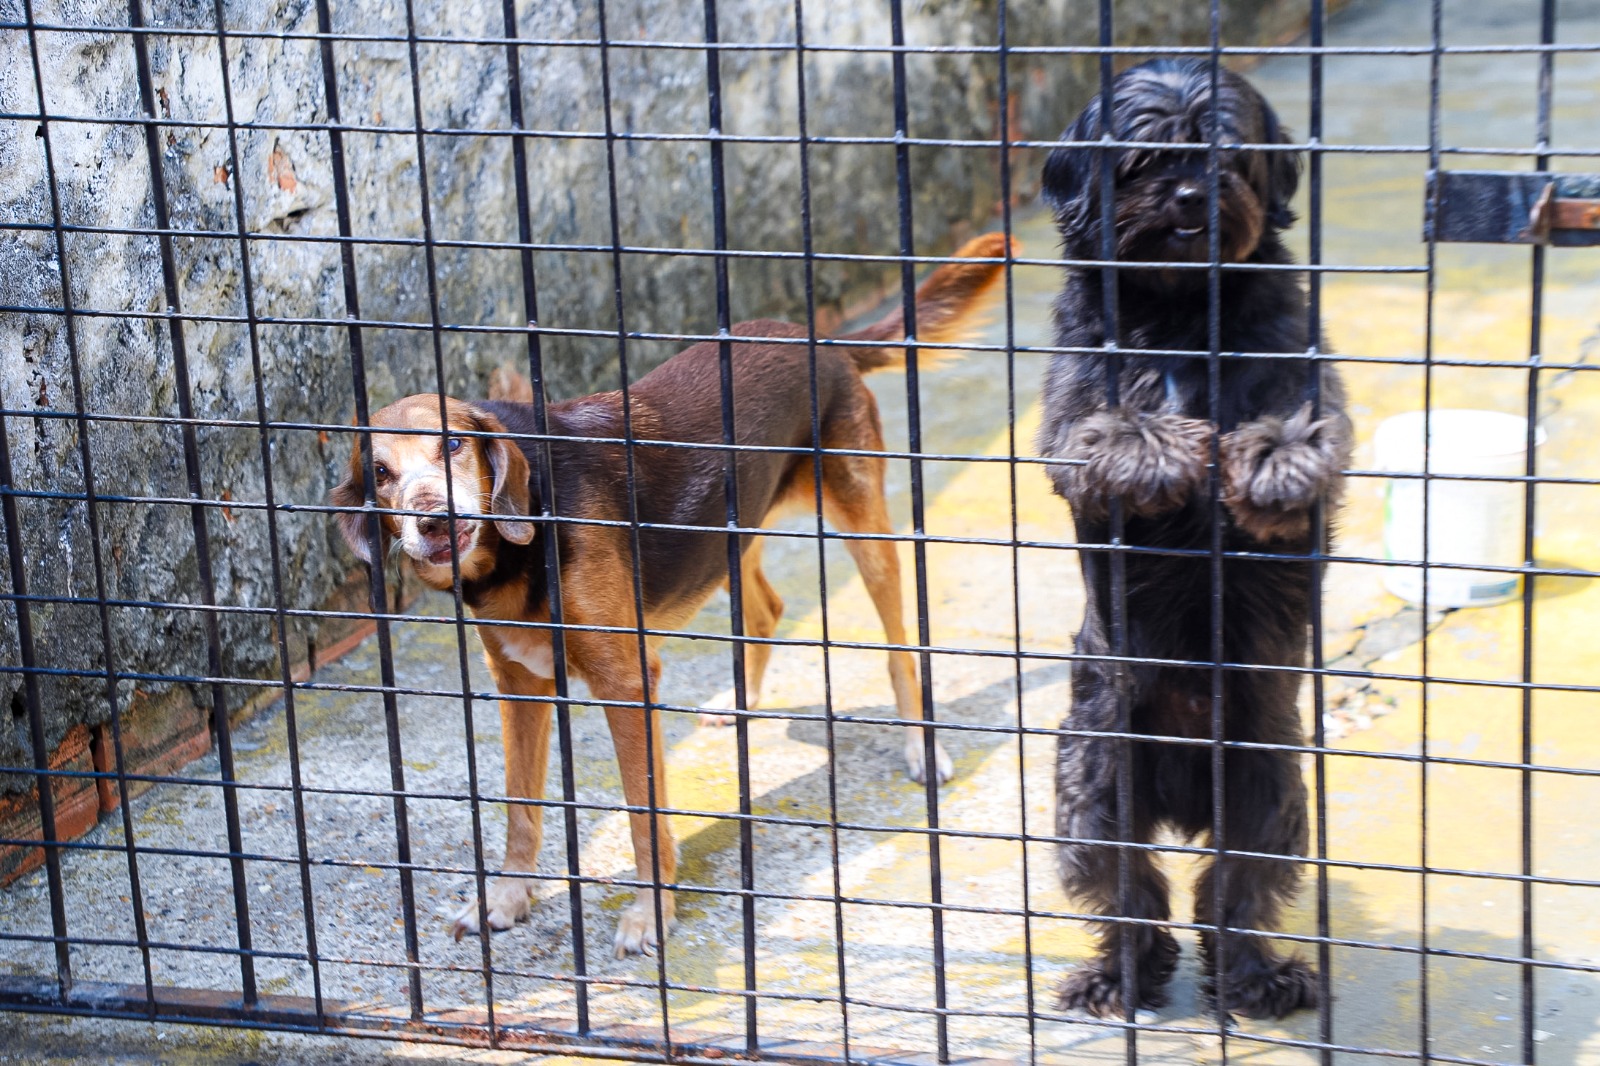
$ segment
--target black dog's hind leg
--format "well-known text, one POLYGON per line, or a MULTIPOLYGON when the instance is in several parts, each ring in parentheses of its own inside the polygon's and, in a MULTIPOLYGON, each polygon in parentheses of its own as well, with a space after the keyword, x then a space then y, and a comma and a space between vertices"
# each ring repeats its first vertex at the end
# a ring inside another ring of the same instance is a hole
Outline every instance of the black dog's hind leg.
POLYGON ((1316 971, 1298 956, 1284 958, 1259 933, 1276 929, 1283 908, 1292 901, 1300 876, 1300 864, 1292 857, 1304 854, 1307 845, 1306 792, 1295 755, 1282 752, 1232 749, 1225 754, 1224 854, 1205 868, 1195 886, 1195 917, 1197 925, 1213 927, 1199 934, 1205 981, 1203 989, 1224 1010, 1251 1018, 1278 1018, 1300 1008, 1315 1006, 1318 1000, 1316 971), (1286 857, 1282 858, 1248 858, 1227 854, 1235 851, 1286 857), (1220 897, 1223 933, 1217 933, 1217 905, 1220 897))
MULTIPOLYGON (((1179 949, 1173 935, 1160 924, 1170 919, 1167 882, 1146 850, 1089 842, 1121 840, 1117 794, 1118 762, 1124 740, 1064 735, 1059 740, 1057 834, 1068 841, 1060 845, 1059 862, 1064 888, 1097 915, 1143 920, 1135 922, 1108 922, 1100 925, 1097 955, 1068 974, 1059 992, 1059 1007, 1105 1018, 1125 1017, 1124 950, 1131 948, 1132 978, 1136 985, 1135 1008, 1157 1008, 1166 1004, 1165 988, 1175 969, 1179 949), (1126 886, 1118 873, 1124 852, 1127 865, 1126 886)), ((1080 663, 1074 673, 1074 706, 1066 727, 1102 731, 1116 728, 1116 693, 1100 664, 1080 663)), ((1132 821, 1134 842, 1149 843, 1153 821, 1135 800, 1132 821)), ((1131 794, 1138 798, 1144 791, 1136 769, 1131 794)))

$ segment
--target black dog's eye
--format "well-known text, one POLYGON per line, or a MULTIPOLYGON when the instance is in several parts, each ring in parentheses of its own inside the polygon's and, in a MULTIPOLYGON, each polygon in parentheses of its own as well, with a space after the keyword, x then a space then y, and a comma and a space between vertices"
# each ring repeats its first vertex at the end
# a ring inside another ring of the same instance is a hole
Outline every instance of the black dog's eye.
POLYGON ((452 436, 447 439, 447 447, 450 453, 454 453, 458 451, 461 446, 462 442, 461 438, 452 436))

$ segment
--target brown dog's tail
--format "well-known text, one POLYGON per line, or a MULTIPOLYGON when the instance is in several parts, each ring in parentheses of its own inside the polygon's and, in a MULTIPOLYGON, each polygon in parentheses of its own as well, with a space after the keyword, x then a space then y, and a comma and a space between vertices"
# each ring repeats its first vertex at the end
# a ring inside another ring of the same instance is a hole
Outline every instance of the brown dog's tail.
POLYGON ((512 367, 508 362, 496 368, 490 375, 488 390, 488 398, 492 401, 501 401, 528 404, 533 403, 534 397, 531 382, 512 367))
MULTIPOLYGON (((983 302, 1002 277, 1008 247, 1013 256, 1021 249, 1019 243, 997 232, 971 239, 955 253, 956 257, 997 260, 990 262, 941 264, 918 288, 915 295, 916 340, 931 343, 956 343, 970 338, 985 319, 983 302)), ((891 341, 905 337, 903 307, 869 327, 846 336, 841 340, 891 341)), ((859 371, 866 373, 896 365, 904 358, 903 351, 890 347, 853 349, 850 353, 859 371)), ((954 352, 927 353, 935 361, 954 352)))

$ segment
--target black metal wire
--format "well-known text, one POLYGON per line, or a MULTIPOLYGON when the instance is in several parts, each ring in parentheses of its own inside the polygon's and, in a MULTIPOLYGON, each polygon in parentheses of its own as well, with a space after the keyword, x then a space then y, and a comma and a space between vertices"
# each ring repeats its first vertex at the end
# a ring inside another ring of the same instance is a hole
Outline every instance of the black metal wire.
POLYGON ((605 0, 597 0, 596 10, 601 39, 599 51, 606 158, 607 198, 612 247, 611 263, 616 321, 616 338, 624 437, 631 587, 635 617, 642 703, 652 866, 651 875, 652 919, 658 945, 656 966, 661 1016, 662 1044, 669 1059, 674 1055, 666 971, 667 943, 665 918, 661 898, 662 881, 657 797, 666 768, 656 764, 654 737, 659 727, 655 689, 651 672, 644 603, 636 444, 628 351, 621 249, 623 245, 615 153, 617 138, 614 128, 612 86, 605 0))
MULTIPOLYGON (((393 646, 387 615, 388 591, 382 561, 385 557, 379 516, 375 512, 375 475, 370 432, 359 435, 360 468, 362 473, 367 550, 374 563, 368 567, 368 602, 375 619, 375 634, 379 656, 379 676, 386 690, 395 685, 393 646)), ((415 895, 412 876, 403 764, 400 755, 400 733, 397 694, 385 690, 383 700, 397 850, 399 883, 409 961, 416 961, 415 895)), ((342 133, 331 125, 340 119, 338 72, 332 38, 324 35, 319 48, 325 106, 329 122, 330 159, 339 232, 345 237, 351 234, 351 206, 342 133)), ((356 426, 366 429, 371 426, 364 340, 361 327, 353 322, 360 317, 358 279, 353 244, 341 246, 341 268, 346 312, 352 320, 346 327, 356 426)), ((423 1013, 423 990, 419 968, 408 972, 408 1006, 413 1019, 423 1013)), ((321 34, 330 34, 332 24, 329 0, 316 0, 316 16, 321 34)))
MULTIPOLYGON (((1104 367, 1106 407, 1114 410, 1120 403, 1120 354, 1119 277, 1116 267, 1115 213, 1114 76, 1112 46, 1114 39, 1114 2, 1101 0, 1097 14, 1100 50, 1098 62, 1100 120, 1095 158, 1098 188, 1101 297, 1104 328, 1102 363, 1104 367)), ((1132 714, 1129 673, 1123 663, 1113 660, 1111 667, 1116 702, 1117 730, 1124 736, 1116 747, 1115 796, 1118 841, 1134 843, 1132 714)), ((1125 1029, 1124 1058, 1128 1066, 1137 1066, 1139 1055, 1135 1021, 1142 999, 1134 937, 1119 936, 1118 967, 1125 1029)), ((1128 655, 1126 555, 1117 551, 1109 557, 1110 624, 1112 656, 1119 659, 1128 655)), ((1132 850, 1120 847, 1117 853, 1117 896, 1122 915, 1131 912, 1132 850)), ((1115 548, 1124 546, 1125 519, 1123 501, 1113 496, 1109 502, 1110 541, 1115 548)))
MULTIPOLYGON (((489 1047, 498 1047, 491 941, 492 931, 488 922, 487 884, 476 752, 475 710, 471 687, 460 555, 457 537, 458 518, 451 507, 446 514, 452 585, 452 611, 460 682, 466 767, 479 927, 479 940, 489 1047)), ((427 139, 423 131, 423 91, 416 36, 416 14, 413 0, 406 0, 407 58, 418 177, 418 203, 423 242, 430 335, 439 420, 438 436, 441 454, 445 454, 451 432, 447 402, 448 389, 444 360, 436 251, 428 172, 427 139)), ((403 895, 407 960, 415 965, 421 960, 413 895, 403 895)), ((455 475, 451 463, 443 463, 446 501, 456 500, 455 475)), ((391 773, 402 773, 397 730, 390 749, 391 773)), ((420 994, 414 1007, 413 1018, 421 1016, 420 994)), ((408 829, 402 815, 397 812, 397 824, 408 829)), ((405 792, 401 783, 396 791, 405 792)))
POLYGON ((808 131, 807 51, 804 0, 794 0, 797 143, 799 171, 799 221, 801 233, 810 418, 812 440, 811 461, 817 568, 822 665, 823 709, 827 760, 828 842, 833 894, 833 928, 841 1052, 847 1062, 853 1057, 846 941, 845 899, 841 862, 838 781, 838 753, 831 649, 833 645, 828 602, 827 555, 824 523, 822 415, 818 374, 819 338, 815 271, 816 257, 814 243, 808 131))
MULTIPOLYGON (((130 897, 147 1002, 154 1011, 154 985, 136 846, 128 794, 112 639, 99 531, 100 527, 89 427, 81 418, 78 423, 79 456, 84 482, 85 512, 92 541, 102 649, 105 659, 107 709, 110 714, 118 794, 129 877, 130 897)), ((36 30, 32 26, 32 0, 25 0, 34 87, 41 115, 40 132, 52 221, 58 226, 55 236, 56 264, 62 292, 62 320, 73 381, 74 405, 80 413, 85 407, 70 263, 64 234, 59 229, 62 217, 59 187, 45 110, 45 88, 36 30)), ((57 944, 58 976, 63 992, 70 978, 61 976, 66 945, 64 920, 55 910, 60 868, 49 869, 55 828, 52 783, 42 776, 37 779, 42 837, 46 851, 47 877, 51 882, 53 931, 60 939, 57 944)), ((20 543, 13 539, 18 517, 14 500, 8 495, 4 502, 13 590, 24 593, 26 584, 20 543)), ((38 719, 37 680, 23 676, 36 767, 43 767, 42 724, 38 719)), ((34 655, 30 616, 24 631, 25 606, 17 604, 20 660, 25 669, 34 655)), ((9 451, 9 431, 0 415, 0 489, 9 489, 13 482, 9 451)))
MULTIPOLYGON (((148 122, 143 124, 154 217, 158 229, 169 230, 168 200, 162 151, 157 128, 148 122)), ((196 506, 189 507, 197 568, 197 590, 202 604, 212 606, 216 590, 211 563, 206 509, 196 506)), ((211 727, 216 738, 222 782, 232 782, 236 778, 231 738, 231 725, 224 687, 212 684, 211 689, 211 727)), ((176 395, 180 416, 193 418, 193 394, 190 382, 187 348, 182 323, 169 322, 168 341, 172 356, 176 395)), ((236 933, 241 949, 248 950, 252 942, 248 887, 243 862, 230 862, 236 933)), ((145 114, 152 118, 158 113, 146 36, 132 36, 140 96, 145 114)), ((179 426, 188 490, 192 498, 204 498, 197 434, 192 423, 179 426)), ((172 312, 181 310, 179 275, 171 236, 158 238, 166 305, 172 312)), ((223 675, 221 637, 215 614, 202 614, 209 673, 216 677, 223 675)), ((230 852, 242 851, 240 819, 235 792, 224 788, 222 795, 230 852)), ((244 1004, 253 1005, 257 996, 255 967, 249 955, 241 955, 241 991, 244 1004)), ((144 25, 142 0, 129 0, 129 22, 134 27, 144 25)))
MULTIPOLYGON (((282 684, 286 737, 306 948, 306 961, 311 973, 315 1012, 320 1022, 323 1018, 322 976, 318 948, 315 901, 302 785, 301 754, 292 665, 288 644, 288 616, 282 571, 280 536, 273 479, 271 436, 256 311, 255 290, 243 188, 228 57, 228 36, 222 0, 214 0, 218 59, 225 113, 229 121, 229 164, 235 220, 239 234, 241 293, 246 315, 258 420, 263 479, 263 501, 267 522, 269 558, 272 574, 276 640, 282 684)), ((124 833, 129 842, 130 863, 133 857, 131 813, 127 813, 126 788, 123 784, 124 833)), ((141 930, 144 923, 136 875, 133 903, 141 930)), ((87 427, 83 427, 83 463, 88 471, 87 427)), ((82 411, 86 406, 80 389, 75 389, 75 406, 82 411)), ((108 628, 106 642, 108 668, 112 658, 108 628)), ((117 709, 113 706, 112 726, 117 726, 117 709)), ((98 532, 92 530, 99 559, 98 532)), ((104 601, 106 591, 99 587, 96 594, 104 601)), ((149 988, 153 1011, 154 987, 149 988)), ((108 691, 115 692, 115 683, 109 683, 108 691)))
MULTIPOLYGON (((895 142, 895 162, 901 297, 905 341, 904 348, 911 515, 914 534, 920 537, 926 531, 926 502, 922 448, 921 400, 917 330, 916 279, 909 257, 914 254, 913 200, 910 147, 905 140, 910 131, 904 46, 905 32, 902 0, 888 0, 892 46, 891 62, 895 142)), ((936 756, 937 734, 931 724, 935 719, 931 655, 925 650, 918 653, 926 807, 929 827, 939 825, 939 770, 936 756)), ((941 851, 937 836, 928 837, 932 933, 932 965, 936 1008, 942 1012, 948 1004, 945 934, 942 907, 944 889, 941 851)), ((915 540, 913 548, 918 643, 925 647, 932 643, 925 540, 915 540)), ((935 1051, 939 1063, 950 1062, 949 1026, 943 1014, 936 1020, 935 1051)))
MULTIPOLYGON (((1431 750, 1431 687, 1428 680, 1432 650, 1428 625, 1431 595, 1429 561, 1432 535, 1431 448, 1434 372, 1433 360, 1436 335, 1437 265, 1438 250, 1432 227, 1425 228, 1427 267, 1426 273, 1423 400, 1424 422, 1423 431, 1422 534, 1421 607, 1423 623, 1420 645, 1420 664, 1423 680, 1420 686, 1419 787, 1419 866, 1425 870, 1429 865, 1429 770, 1431 750)), ((1419 878, 1419 904, 1420 916, 1418 969, 1419 989, 1418 1044, 1422 1061, 1429 1062, 1433 1055, 1429 909, 1430 887, 1426 873, 1419 878)), ((1442 121, 1441 80, 1443 16, 1442 0, 1430 0, 1430 34, 1434 48, 1430 59, 1429 152, 1430 169, 1439 167, 1440 126, 1442 121)))
MULTIPOLYGON (((1327 500, 1318 498, 1311 513, 1312 546, 1308 574, 1311 610, 1310 643, 1313 728, 1312 744, 1320 753, 1313 756, 1313 795, 1314 848, 1317 859, 1326 859, 1328 838, 1326 757, 1319 751, 1326 746, 1326 699, 1323 675, 1325 637, 1323 591, 1325 569, 1320 557, 1327 552, 1327 500)), ((1318 1036, 1323 1045, 1332 1045, 1334 1036, 1333 1014, 1330 894, 1327 866, 1314 866, 1317 932, 1318 1036)), ((1308 136, 1312 145, 1320 145, 1324 137, 1323 55, 1315 49, 1324 44, 1326 11, 1322 0, 1310 0, 1308 35, 1312 48, 1308 72, 1310 110, 1308 136)), ((1323 365, 1315 358, 1323 350, 1322 275, 1314 269, 1307 274, 1307 333, 1311 358, 1307 372, 1307 388, 1313 418, 1321 418, 1323 365)), ((1322 264, 1323 186, 1323 154, 1315 147, 1308 152, 1309 232, 1308 264, 1314 268, 1322 264)), ((1322 1066, 1333 1066, 1332 1051, 1325 1046, 1318 1056, 1322 1066)))
MULTIPOLYGON (((1541 361, 1543 353, 1544 295, 1546 248, 1536 244, 1531 250, 1530 330, 1525 412, 1525 472, 1531 477, 1536 475, 1541 361)), ((1521 762, 1531 763, 1534 748, 1533 681, 1535 606, 1535 575, 1523 576, 1521 602, 1522 625, 1520 675, 1528 685, 1521 693, 1520 724, 1521 762)), ((1535 136, 1538 154, 1534 168, 1543 172, 1549 169, 1554 56, 1546 51, 1538 59, 1535 136)), ((1524 1063, 1536 1063, 1536 1028, 1537 998, 1536 961, 1521 966, 1521 1052, 1524 1063)), ((1520 772, 1520 865, 1525 876, 1534 870, 1534 840, 1533 833, 1534 785, 1533 770, 1525 769, 1520 772)), ((1529 960, 1536 960, 1534 888, 1524 881, 1521 894, 1521 954, 1529 960)), ((1524 486, 1523 562, 1533 562, 1535 555, 1537 486, 1530 482, 1524 486)), ((1557 0, 1541 0, 1539 24, 1541 44, 1553 44, 1556 28, 1557 0)))
MULTIPOLYGON (((1213 919, 1212 985, 1215 991, 1213 1007, 1221 1063, 1228 1063, 1230 1030, 1234 1024, 1224 994, 1228 986, 1229 944, 1233 937, 1228 921, 1229 858, 1228 851, 1224 688, 1225 630, 1225 605, 1223 537, 1227 523, 1222 504, 1220 431, 1209 436, 1210 468, 1206 486, 1211 517, 1209 555, 1211 648, 1210 680, 1211 782, 1213 809, 1211 818, 1213 919)), ((1221 342, 1222 329, 1221 274, 1220 111, 1221 106, 1220 0, 1210 0, 1208 13, 1211 54, 1205 140, 1209 148, 1206 158, 1208 268, 1207 281, 1207 337, 1210 354, 1207 364, 1207 409, 1212 425, 1223 425, 1221 342)))
MULTIPOLYGON (((724 454, 724 485, 727 534, 727 585, 730 607, 731 659, 739 809, 744 816, 752 813, 749 734, 750 720, 740 712, 750 709, 746 664, 743 557, 744 538, 738 531, 743 524, 740 519, 738 471, 736 401, 731 333, 733 329, 727 257, 720 254, 713 260, 716 300, 721 428, 724 444, 730 447, 724 454)), ((710 180, 714 248, 720 253, 727 249, 729 241, 725 184, 721 66, 721 51, 711 47, 719 38, 716 0, 704 0, 710 180)), ((744 1049, 751 1054, 759 1053, 757 981, 757 920, 754 894, 743 897, 741 919, 744 989, 744 1049)), ((754 830, 749 820, 740 821, 739 850, 741 888, 753 893, 755 881, 754 830)), ((759 552, 762 540, 751 543, 759 552)))
MULTIPOLYGON (((563 830, 567 868, 568 905, 574 973, 581 978, 587 976, 588 968, 580 868, 580 846, 576 800, 575 749, 573 742, 560 563, 560 531, 554 520, 558 507, 548 425, 546 376, 539 324, 538 300, 532 240, 533 231, 526 138, 519 137, 512 140, 523 304, 527 325, 527 359, 534 420, 537 461, 534 473, 539 490, 540 521, 543 529, 544 575, 548 606, 556 698, 554 710, 561 763, 561 783, 564 806, 563 830)), ((503 0, 510 113, 514 128, 524 128, 521 50, 516 43, 518 26, 515 0, 503 0)), ((575 985, 575 1014, 578 1033, 591 1031, 587 982, 575 985)))
MULTIPOLYGON (((1020 856, 1020 886, 1023 901, 1032 899, 1030 864, 1026 841, 1028 830, 1026 717, 1025 681, 1022 666, 1022 576, 1016 458, 1020 452, 1017 432, 1018 408, 1015 356, 1015 293, 1012 196, 1014 191, 1009 143, 1011 138, 1008 15, 1008 0, 999 0, 996 15, 997 87, 997 121, 1001 146, 997 158, 1002 232, 1007 239, 1004 285, 1004 325, 1006 338, 1007 457, 1011 461, 1007 469, 1010 512, 1013 649, 1016 654, 1013 677, 1013 690, 1016 709, 1018 824, 1020 856)), ((1034 955, 1034 928, 1030 915, 1022 916, 1024 995, 1028 1033, 1028 1060, 1031 1066, 1038 1061, 1038 1010, 1034 955)))

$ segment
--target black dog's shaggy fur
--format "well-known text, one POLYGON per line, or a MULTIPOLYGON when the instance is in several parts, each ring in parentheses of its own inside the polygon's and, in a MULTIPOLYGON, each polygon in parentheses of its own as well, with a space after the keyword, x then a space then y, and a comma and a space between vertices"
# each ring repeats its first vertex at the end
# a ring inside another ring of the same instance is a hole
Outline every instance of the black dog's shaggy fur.
MULTIPOLYGON (((1114 81, 1109 129, 1113 140, 1152 144, 1148 149, 1058 148, 1048 159, 1043 178, 1070 259, 1101 260, 1101 151, 1113 152, 1119 404, 1109 406, 1106 355, 1057 354, 1048 375, 1039 450, 1048 457, 1082 461, 1051 468, 1056 490, 1070 502, 1081 543, 1111 543, 1113 501, 1119 501, 1127 545, 1209 551, 1217 521, 1226 552, 1304 553, 1313 546, 1312 505, 1323 497, 1333 511, 1351 444, 1340 381, 1330 367, 1321 371, 1318 414, 1309 402, 1308 324, 1306 300, 1298 274, 1223 267, 1220 276, 1220 351, 1279 354, 1274 358, 1223 358, 1218 406, 1212 411, 1208 388, 1209 183, 1206 151, 1157 148, 1160 143, 1210 144, 1212 68, 1206 62, 1158 60, 1127 70, 1114 81), (1140 354, 1137 349, 1195 352, 1198 356, 1140 354)), ((1225 849, 1286 858, 1228 858, 1203 870, 1195 889, 1197 924, 1270 931, 1295 890, 1307 839, 1306 794, 1297 756, 1284 751, 1228 749, 1224 754, 1225 849)), ((1152 924, 1107 923, 1098 956, 1069 975, 1061 991, 1061 1007, 1121 1018, 1125 1009, 1121 962, 1124 938, 1132 940, 1138 1007, 1161 1007, 1179 950, 1169 930, 1168 884, 1148 851, 1131 850, 1128 906, 1120 902, 1116 845, 1068 841, 1059 852, 1064 886, 1102 914, 1153 920, 1152 924)), ((1076 660, 1068 729, 1212 739, 1211 667, 1142 665, 1076 660), (1120 722, 1118 684, 1125 685, 1130 722, 1120 722)), ((1222 565, 1222 653, 1226 662, 1301 668, 1306 658, 1312 573, 1306 561, 1226 558, 1222 565)), ((1212 563, 1208 557, 1126 554, 1125 655, 1138 659, 1213 661, 1212 563)), ((1300 173, 1297 154, 1226 146, 1219 151, 1217 247, 1223 264, 1290 264, 1279 234, 1294 221, 1288 206, 1300 173)), ((1133 840, 1148 843, 1160 827, 1209 840, 1213 829, 1212 747, 1151 740, 1131 744, 1133 840)), ((1200 933, 1207 991, 1221 1009, 1252 1017, 1278 1016, 1316 1003, 1315 972, 1299 958, 1282 958, 1258 935, 1200 933)), ((1059 745, 1057 833, 1074 841, 1114 840, 1120 837, 1116 785, 1120 741, 1064 735, 1059 745)), ((1228 740, 1301 745, 1296 673, 1228 670, 1222 685, 1223 733, 1228 740)), ((1058 345, 1099 350, 1107 341, 1102 267, 1069 268, 1056 308, 1058 345)), ((1218 145, 1269 145, 1289 142, 1273 111, 1243 77, 1218 71, 1218 145)), ((1081 551, 1088 606, 1075 647, 1084 656, 1112 654, 1110 553, 1081 551)), ((1098 98, 1062 138, 1092 142, 1102 135, 1098 98)))

